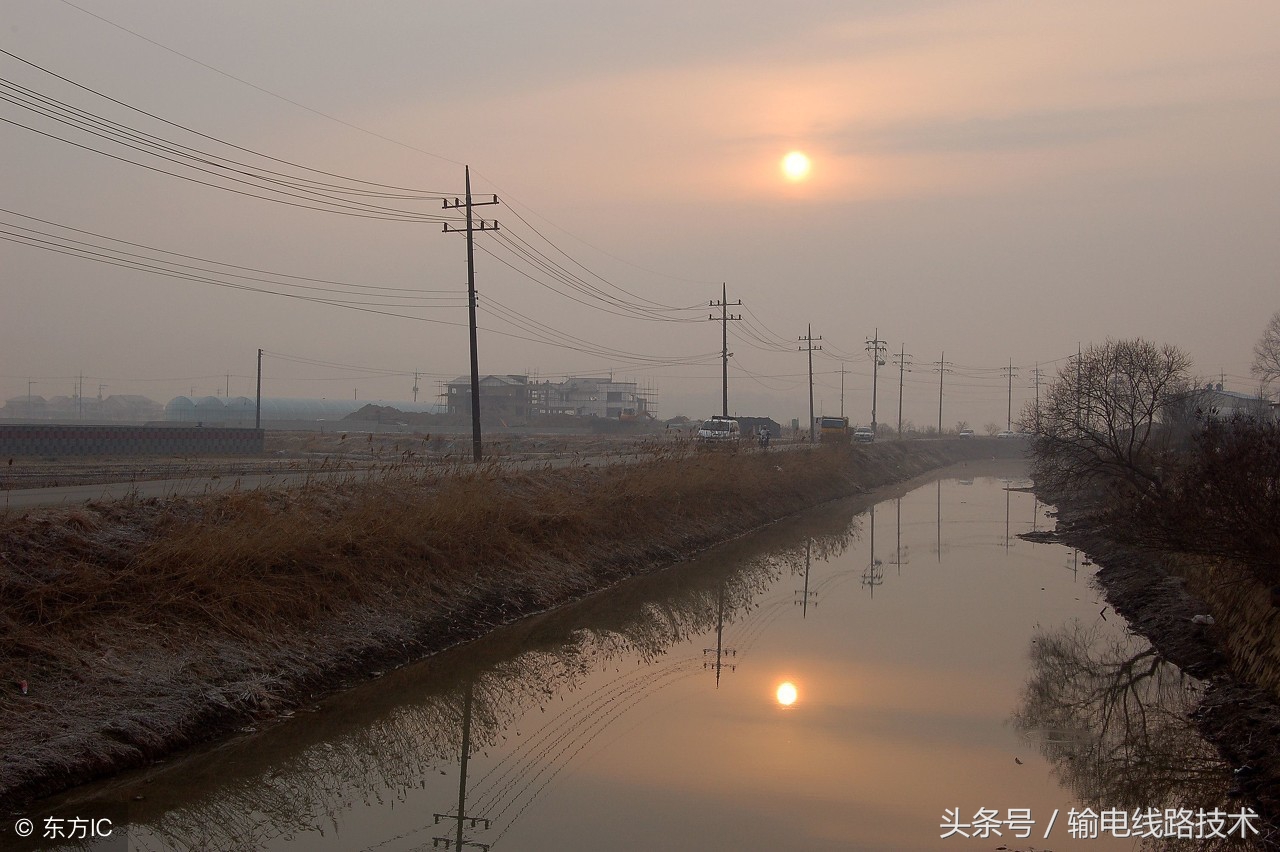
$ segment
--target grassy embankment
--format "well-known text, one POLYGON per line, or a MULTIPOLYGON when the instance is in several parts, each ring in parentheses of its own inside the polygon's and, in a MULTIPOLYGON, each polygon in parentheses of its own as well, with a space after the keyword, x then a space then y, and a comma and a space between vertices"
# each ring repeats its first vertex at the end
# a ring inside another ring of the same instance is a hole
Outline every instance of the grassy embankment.
POLYGON ((495 466, 402 468, 347 482, 165 501, 134 500, 0 517, 0 755, 0 806, 11 806, 216 736, 383 668, 475 637, 496 626, 689 556, 706 547, 819 503, 910 477, 962 459, 986 457, 1005 449, 986 442, 904 442, 735 456, 663 449, 642 463, 536 470, 495 466))

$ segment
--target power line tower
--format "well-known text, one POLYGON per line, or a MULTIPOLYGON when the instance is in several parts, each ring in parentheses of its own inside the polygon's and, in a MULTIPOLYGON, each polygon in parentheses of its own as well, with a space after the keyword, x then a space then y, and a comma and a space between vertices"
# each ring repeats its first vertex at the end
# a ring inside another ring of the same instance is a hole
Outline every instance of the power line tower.
POLYGON ((878 367, 886 363, 882 357, 886 349, 886 343, 878 338, 878 327, 872 339, 867 339, 865 349, 873 355, 873 398, 871 424, 873 436, 877 430, 877 389, 878 367))
POLYGON ((450 227, 446 222, 443 227, 443 233, 454 233, 465 232, 468 275, 468 296, 470 351, 472 424, 473 430, 473 460, 477 463, 482 460, 482 441, 481 434, 477 336, 475 276, 474 257, 474 232, 499 230, 498 221, 488 222, 482 219, 476 224, 473 217, 473 206, 498 205, 499 201, 495 193, 490 201, 475 202, 472 197, 468 165, 465 169, 465 200, 443 201, 443 208, 447 210, 465 208, 466 222, 465 228, 450 227))
POLYGON ((905 343, 894 362, 900 367, 899 384, 898 419, 897 431, 900 439, 902 435, 903 419, 903 403, 904 373, 911 371, 912 362, 910 360, 913 356, 905 352, 905 343))
POLYGON ((942 424, 943 414, 943 379, 945 374, 952 371, 953 363, 945 360, 945 352, 943 352, 941 359, 937 362, 933 362, 935 371, 939 372, 938 433, 941 437, 943 430, 942 424))
POLYGON ((798 347, 799 351, 808 351, 809 401, 810 444, 816 444, 816 424, 814 414, 813 379, 813 351, 822 351, 822 346, 813 346, 814 342, 822 339, 821 335, 817 337, 812 336, 811 323, 807 328, 807 334, 797 339, 806 345, 798 347))
POLYGON ((1012 432, 1012 378, 1016 375, 1019 368, 1013 366, 1010 358, 1008 367, 1001 368, 1001 372, 1006 372, 1008 379, 1008 401, 1007 424, 1007 430, 1012 432))
MULTIPOLYGON (((731 305, 741 307, 742 303, 740 299, 732 303, 727 302, 727 285, 722 283, 722 299, 718 301, 709 301, 709 307, 722 307, 722 315, 720 319, 722 325, 722 415, 728 418, 728 375, 727 371, 728 359, 732 354, 727 349, 727 324, 729 320, 739 321, 743 319, 741 314, 735 316, 727 313, 727 307, 731 305)), ((714 316, 709 315, 709 320, 715 320, 714 316)))

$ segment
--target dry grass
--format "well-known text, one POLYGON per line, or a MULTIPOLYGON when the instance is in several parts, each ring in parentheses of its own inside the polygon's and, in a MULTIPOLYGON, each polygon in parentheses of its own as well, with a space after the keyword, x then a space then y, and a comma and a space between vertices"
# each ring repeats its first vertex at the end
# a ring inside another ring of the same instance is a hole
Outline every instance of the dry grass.
POLYGON ((134 764, 300 698, 311 688, 329 688, 366 667, 446 647, 490 628, 674 560, 801 509, 954 460, 943 453, 916 453, 904 470, 905 450, 891 446, 739 455, 693 452, 686 444, 637 447, 645 463, 530 470, 502 466, 389 465, 377 475, 319 482, 291 490, 237 492, 171 501, 124 501, 0 518, 0 753, 0 804, 58 788, 111 768, 134 764), (14 683, 29 681, 31 694, 20 697, 14 683))

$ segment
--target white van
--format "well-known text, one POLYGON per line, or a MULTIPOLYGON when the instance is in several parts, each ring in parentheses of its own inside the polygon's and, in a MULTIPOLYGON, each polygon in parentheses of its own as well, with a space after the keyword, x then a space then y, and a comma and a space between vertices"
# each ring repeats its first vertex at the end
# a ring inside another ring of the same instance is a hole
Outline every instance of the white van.
POLYGON ((722 446, 735 449, 740 445, 741 437, 740 425, 736 419, 719 416, 715 416, 703 422, 698 431, 696 437, 698 444, 709 446, 722 446))

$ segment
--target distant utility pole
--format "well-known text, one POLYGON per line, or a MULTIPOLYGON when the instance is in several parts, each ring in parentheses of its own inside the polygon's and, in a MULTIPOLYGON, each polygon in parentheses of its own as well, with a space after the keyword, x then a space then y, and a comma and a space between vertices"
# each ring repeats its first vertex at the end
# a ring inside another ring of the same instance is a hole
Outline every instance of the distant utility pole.
MULTIPOLYGON (((732 354, 727 349, 727 322, 731 320, 738 321, 743 319, 741 314, 735 316, 727 313, 727 307, 731 305, 736 306, 743 305, 740 299, 732 303, 727 302, 727 284, 722 284, 722 298, 719 302, 713 301, 708 302, 710 307, 722 307, 722 315, 720 319, 722 325, 722 415, 728 418, 728 373, 727 369, 728 359, 732 354)), ((709 320, 714 320, 714 316, 709 316, 709 320)))
POLYGON ((32 405, 32 386, 39 383, 35 381, 29 380, 27 381, 28 388, 27 399, 28 405, 27 407, 28 417, 31 417, 32 405))
POLYGON ((255 430, 261 429, 261 401, 262 397, 261 393, 262 383, 262 363, 263 351, 260 347, 257 351, 257 371, 256 394, 255 419, 255 430))
POLYGON ((886 349, 886 343, 878 338, 878 327, 872 339, 867 339, 865 349, 873 355, 873 398, 871 424, 873 435, 877 430, 877 388, 878 366, 885 364, 882 356, 886 349))
POLYGON ((821 336, 816 337, 812 336, 811 323, 807 328, 807 335, 797 338, 806 345, 797 348, 801 351, 808 351, 808 357, 810 429, 810 441, 811 445, 816 443, 816 426, 814 414, 813 379, 813 361, 812 352, 821 351, 822 347, 813 345, 814 341, 821 340, 821 336))
POLYGON ((841 388, 840 403, 840 415, 843 420, 845 413, 844 406, 845 376, 849 371, 845 370, 844 363, 843 360, 840 364, 841 388))
POLYGON ((903 419, 903 399, 904 373, 910 370, 911 363, 909 359, 913 357, 905 352, 905 346, 904 344, 895 363, 900 367, 899 388, 898 421, 898 436, 902 437, 903 419))
POLYGON ((1040 401, 1040 386, 1043 375, 1043 371, 1039 368, 1038 361, 1033 371, 1035 394, 1035 429, 1037 434, 1040 432, 1041 418, 1039 405, 1040 401))
POLYGON ((465 208, 466 228, 451 228, 447 222, 443 226, 443 233, 465 232, 468 275, 468 303, 469 315, 473 448, 473 462, 480 463, 482 455, 482 439, 481 434, 477 334, 474 252, 474 231, 495 231, 499 229, 498 221, 488 222, 482 219, 476 224, 473 218, 473 206, 498 205, 499 200, 495 193, 490 201, 474 201, 471 192, 469 166, 465 166, 465 200, 443 201, 443 208, 447 210, 465 208))
POLYGON ((941 436, 943 432, 942 422, 943 414, 943 378, 946 372, 951 372, 950 368, 954 364, 945 360, 945 350, 941 358, 938 362, 934 362, 934 368, 939 374, 938 434, 941 436))
POLYGON ((1014 367, 1010 358, 1008 367, 1001 368, 1001 371, 1006 372, 1008 379, 1008 401, 1007 424, 1007 430, 1012 432, 1012 379, 1017 373, 1018 368, 1014 367))
POLYGON ((420 373, 415 371, 414 376, 414 383, 412 389, 414 403, 416 403, 418 398, 420 373))

